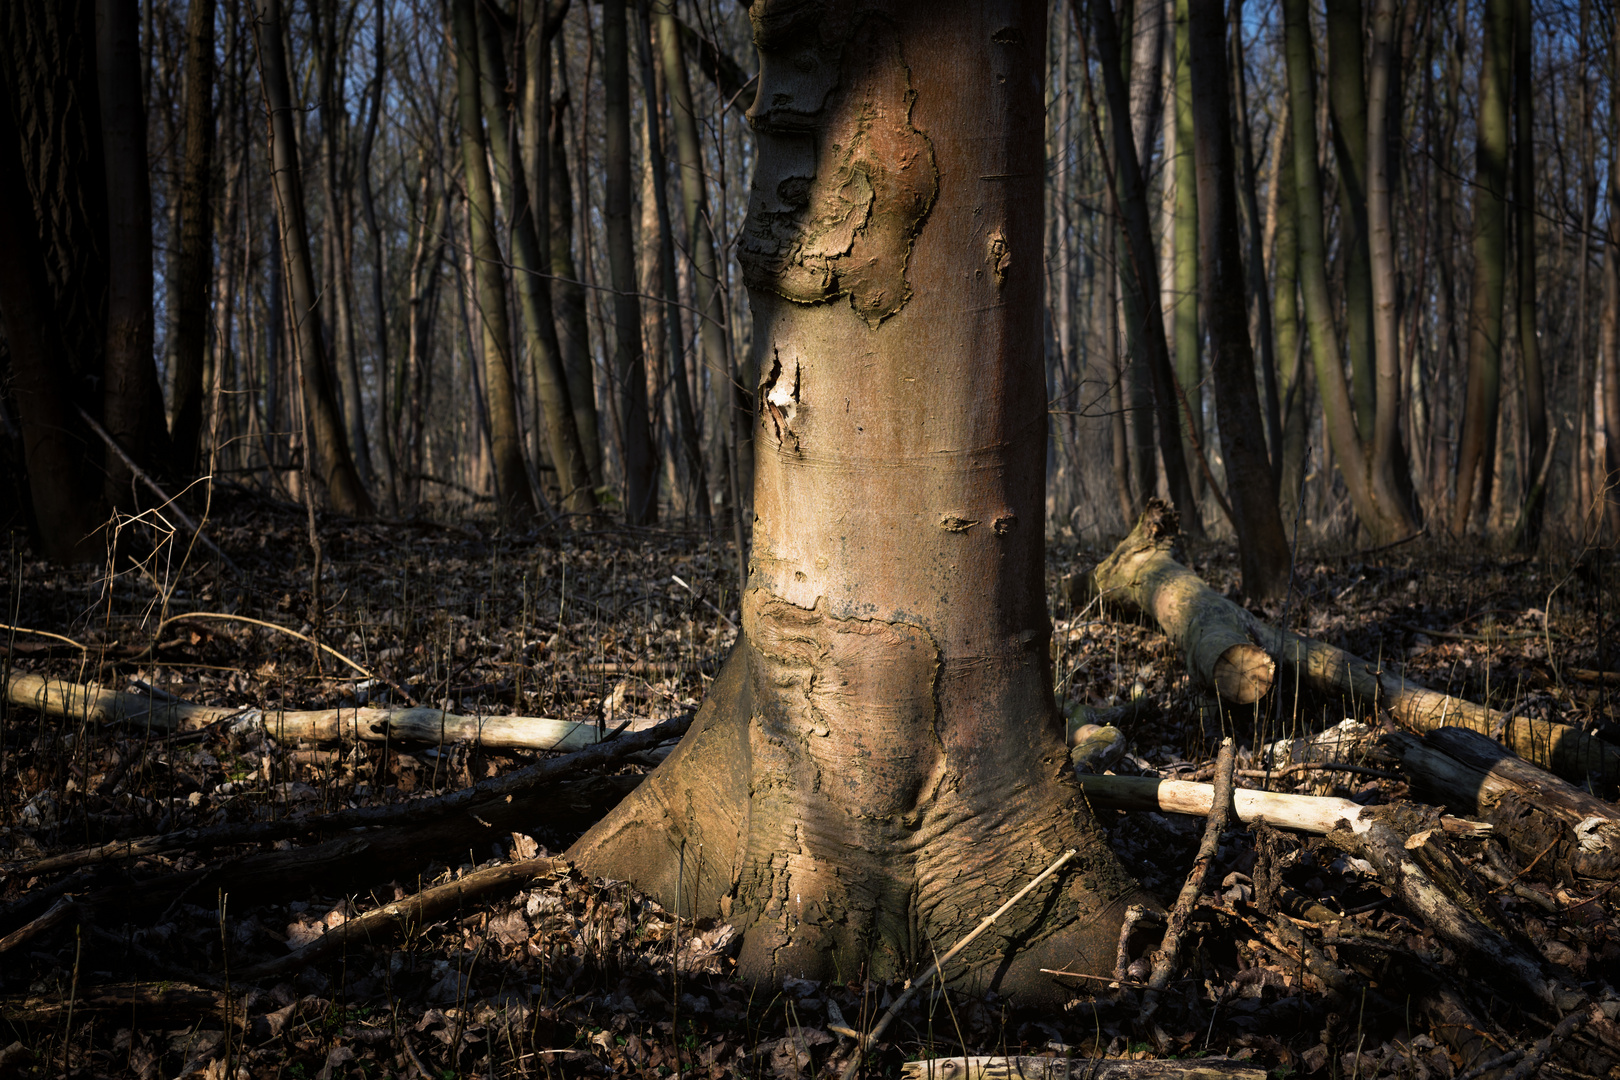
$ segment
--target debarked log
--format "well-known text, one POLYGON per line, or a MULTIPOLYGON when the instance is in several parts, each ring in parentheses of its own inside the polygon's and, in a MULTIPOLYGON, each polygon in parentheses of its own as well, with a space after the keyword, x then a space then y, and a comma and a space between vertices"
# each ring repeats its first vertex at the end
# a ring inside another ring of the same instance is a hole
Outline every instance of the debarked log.
POLYGON ((1366 709, 1385 708, 1398 723, 1419 735, 1443 726, 1462 727, 1499 740, 1521 758, 1581 786, 1590 779, 1610 789, 1620 784, 1620 749, 1571 725, 1513 716, 1427 688, 1337 648, 1270 625, 1210 589, 1172 556, 1178 525, 1174 511, 1153 499, 1134 529, 1093 572, 1093 583, 1103 597, 1153 615, 1163 630, 1187 652, 1189 670, 1201 687, 1237 703, 1244 698, 1227 696, 1208 656, 1213 641, 1237 645, 1233 630, 1241 627, 1243 639, 1292 671, 1300 684, 1319 694, 1341 696, 1365 704, 1366 709))
MULTIPOLYGON (((196 730, 225 722, 236 733, 258 729, 280 742, 403 742, 442 745, 466 742, 486 749, 575 750, 594 745, 621 727, 543 717, 463 715, 431 707, 388 708, 362 707, 296 711, 204 706, 178 700, 163 701, 141 694, 113 690, 94 683, 80 684, 15 672, 6 684, 6 697, 11 703, 52 716, 97 722, 148 725, 159 730, 196 730)), ((639 731, 657 726, 659 719, 631 719, 626 730, 639 731)))
POLYGON ((1527 864, 1531 862, 1557 878, 1572 874, 1608 879, 1620 878, 1620 812, 1612 805, 1522 760, 1491 739, 1465 728, 1445 727, 1427 733, 1421 740, 1401 732, 1384 736, 1384 745, 1396 753, 1417 784, 1451 807, 1482 816, 1495 825, 1497 835, 1527 864))
MULTIPOLYGON (((1096 809, 1161 811, 1207 817, 1213 804, 1214 784, 1140 777, 1082 774, 1077 778, 1088 801, 1096 809)), ((1348 799, 1290 794, 1239 788, 1232 793, 1238 819, 1248 825, 1262 818, 1273 826, 1320 835, 1359 819, 1369 808, 1348 799)), ((1440 819, 1440 827, 1449 834, 1480 839, 1492 833, 1492 825, 1448 816, 1440 819)))

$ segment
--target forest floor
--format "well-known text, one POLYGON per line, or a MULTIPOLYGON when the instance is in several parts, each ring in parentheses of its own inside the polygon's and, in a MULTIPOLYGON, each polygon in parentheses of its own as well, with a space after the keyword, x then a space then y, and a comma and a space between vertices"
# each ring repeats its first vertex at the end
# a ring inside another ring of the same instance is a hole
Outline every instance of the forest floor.
MULTIPOLYGON (((222 723, 183 733, 50 717, 3 704, 0 709, 0 1076, 305 1077, 588 1075, 808 1077, 846 1060, 854 1042, 834 1029, 868 1029, 896 990, 864 981, 751 988, 731 976, 731 928, 678 917, 621 883, 587 880, 562 863, 378 939, 256 981, 233 975, 276 960, 369 910, 512 861, 560 853, 651 767, 645 755, 554 786, 532 824, 422 842, 379 870, 366 859, 297 861, 328 810, 401 804, 511 773, 546 755, 372 743, 293 745, 222 723), (41 859, 120 839, 296 818, 311 821, 299 836, 54 865, 41 859), (283 852, 274 874, 234 871, 283 852)), ((9 624, 39 633, 0 631, 3 669, 232 707, 316 709, 411 699, 462 713, 550 716, 595 726, 692 713, 736 636, 736 557, 729 545, 672 529, 502 535, 486 520, 324 523, 320 626, 310 625, 308 526, 299 507, 238 498, 217 503, 207 530, 241 572, 198 552, 187 562, 179 534, 137 564, 127 557, 152 536, 132 525, 120 564, 65 572, 12 550, 0 575, 9 624), (313 635, 366 670, 364 677, 296 637, 250 622, 186 619, 197 612, 243 616, 313 635)), ((1151 1024, 1140 1023, 1140 989, 1073 979, 1070 1008, 1041 1014, 951 991, 920 994, 868 1056, 867 1075, 898 1075, 902 1062, 968 1053, 1133 1058, 1235 1057, 1277 1075, 1456 1077, 1542 1038, 1557 1021, 1482 972, 1458 967, 1452 951, 1352 860, 1311 837, 1281 835, 1267 856, 1293 891, 1344 916, 1317 946, 1361 986, 1357 999, 1327 991, 1256 917, 1256 833, 1236 824, 1224 834, 1177 981, 1151 1024), (1458 1037, 1419 1002, 1457 995, 1483 1026, 1458 1037)), ((1615 735, 1620 685, 1571 674, 1620 669, 1620 564, 1603 551, 1530 558, 1418 543, 1372 554, 1319 548, 1299 555, 1294 593, 1265 616, 1455 695, 1615 735)), ((1343 703, 1296 701, 1244 717, 1201 711, 1174 648, 1155 627, 1068 609, 1058 584, 1108 553, 1058 541, 1048 551, 1059 703, 1101 707, 1146 698, 1118 770, 1172 776, 1206 767, 1224 730, 1239 739, 1239 769, 1253 769, 1262 745, 1346 720, 1343 703)), ((1488 902, 1549 963, 1583 984, 1620 972, 1620 894, 1610 882, 1526 875, 1488 902)), ((1182 887, 1203 830, 1203 819, 1156 813, 1100 812, 1120 860, 1168 905, 1182 887)), ((1376 803, 1409 796, 1409 779, 1380 768, 1368 773, 1300 772, 1268 778, 1274 788, 1376 803)), ((1547 1076, 1620 1076, 1602 1039, 1584 1031, 1542 1067, 1547 1076)), ((1233 595, 1237 562, 1229 544, 1192 547, 1192 568, 1217 590, 1233 595)), ((1475 842, 1455 847, 1463 863, 1486 857, 1475 842)))

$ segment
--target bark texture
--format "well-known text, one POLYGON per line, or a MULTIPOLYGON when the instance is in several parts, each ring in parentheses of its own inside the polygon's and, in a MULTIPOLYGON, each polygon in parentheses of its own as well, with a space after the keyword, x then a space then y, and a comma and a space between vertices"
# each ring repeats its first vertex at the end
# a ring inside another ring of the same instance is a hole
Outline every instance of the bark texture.
POLYGON ((895 977, 914 972, 1073 846, 1081 855, 964 952, 946 976, 1039 1001, 1064 995, 1039 969, 1053 961, 1111 973, 1119 923, 1139 892, 1110 855, 1070 776, 1046 658, 1050 631, 1042 590, 1044 415, 1041 309, 1043 8, 1038 3, 850 4, 757 0, 750 10, 762 63, 758 97, 749 114, 761 146, 741 255, 768 364, 759 386, 755 541, 740 640, 683 745, 634 794, 569 852, 588 872, 630 879, 684 912, 729 918, 742 932, 740 972, 749 979, 895 977))

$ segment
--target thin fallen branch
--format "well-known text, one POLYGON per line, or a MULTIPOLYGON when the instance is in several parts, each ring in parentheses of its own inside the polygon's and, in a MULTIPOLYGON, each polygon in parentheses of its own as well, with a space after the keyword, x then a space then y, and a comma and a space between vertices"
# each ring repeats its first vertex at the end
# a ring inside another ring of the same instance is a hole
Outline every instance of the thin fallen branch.
POLYGON ((1230 1058, 1214 1057, 1190 1060, 1071 1059, 1056 1057, 1017 1056, 958 1057, 902 1063, 901 1074, 911 1080, 1265 1080, 1266 1070, 1230 1058))
POLYGON ((1077 849, 1070 848, 991 914, 987 916, 971 931, 954 944, 943 956, 937 956, 933 965, 918 978, 909 982, 904 990, 867 1034, 857 1041, 851 1057, 842 1072, 842 1080, 852 1080, 860 1066, 865 1048, 874 1043, 893 1021, 903 1007, 908 1002, 941 971, 946 964, 1019 902, 1078 853, 1077 849))
POLYGON ((232 823, 129 840, 122 840, 52 856, 6 864, 4 873, 46 874, 114 860, 126 860, 181 850, 197 850, 247 843, 267 843, 316 832, 328 832, 374 826, 422 825, 447 816, 475 812, 480 806, 499 803, 619 761, 684 734, 693 719, 689 713, 642 731, 623 733, 613 740, 579 750, 562 757, 543 760, 452 793, 397 804, 354 808, 325 814, 312 813, 266 822, 232 823))
MULTIPOLYGON (((231 1005, 232 996, 217 990, 166 981, 113 984, 87 988, 75 998, 53 998, 37 995, 0 999, 0 1020, 16 1024, 61 1024, 64 1017, 88 1014, 116 1014, 127 1022, 133 1013, 149 1025, 163 1017, 184 1018, 222 1015, 231 1005)), ((239 1005, 232 1011, 238 1023, 243 1013, 239 1005)))
POLYGON ((3 954, 44 934, 61 924, 75 919, 79 913, 79 905, 69 896, 63 896, 42 915, 14 931, 0 938, 0 954, 3 954))
POLYGON ((203 531, 201 525, 194 521, 180 506, 175 497, 171 496, 148 475, 142 468, 92 416, 81 407, 77 410, 82 418, 115 454, 120 458, 136 477, 163 502, 163 507, 172 511, 189 531, 214 554, 238 577, 244 576, 242 571, 203 531))
POLYGON ((387 939, 403 928, 427 925, 462 907, 483 901, 493 895, 518 890, 536 878, 559 872, 567 865, 548 858, 534 858, 488 867, 426 889, 410 897, 378 907, 346 921, 288 955, 231 973, 234 980, 255 981, 281 977, 299 971, 338 951, 387 939))
MULTIPOLYGON (((193 731, 228 722, 233 734, 258 729, 280 742, 408 742, 444 745, 464 742, 487 749, 573 751, 602 742, 608 733, 598 724, 541 717, 481 716, 452 713, 431 707, 387 708, 364 707, 293 711, 194 705, 179 699, 161 701, 145 695, 112 690, 95 683, 77 684, 30 674, 13 673, 6 685, 6 697, 12 703, 50 716, 107 723, 145 723, 156 729, 193 731)), ((649 730, 661 722, 651 718, 629 721, 630 730, 649 730)))
POLYGON ((1177 899, 1167 917, 1167 927, 1161 947, 1153 956, 1149 987, 1143 998, 1141 1018, 1145 1024, 1157 1010, 1161 994, 1175 972, 1192 911, 1203 888, 1209 869, 1217 853, 1220 839, 1232 815, 1236 745, 1230 737, 1222 741, 1217 757, 1216 777, 1205 831, 1192 868, 1177 899))
MULTIPOLYGON (((1131 811, 1159 811, 1207 817, 1217 798, 1214 784, 1138 777, 1081 774, 1077 777, 1088 801, 1095 808, 1131 811)), ((1262 818, 1273 826, 1319 835, 1355 821, 1370 809, 1347 798, 1299 795, 1239 788, 1231 792, 1236 814, 1241 823, 1252 824, 1262 818)), ((1491 835, 1493 825, 1448 816, 1440 818, 1440 826, 1450 834, 1474 838, 1491 835)))

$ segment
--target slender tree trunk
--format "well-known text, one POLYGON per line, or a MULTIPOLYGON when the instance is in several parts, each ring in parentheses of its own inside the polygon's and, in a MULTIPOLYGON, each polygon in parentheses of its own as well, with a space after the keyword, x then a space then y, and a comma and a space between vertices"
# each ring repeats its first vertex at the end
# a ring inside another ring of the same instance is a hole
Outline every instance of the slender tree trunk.
MULTIPOLYGON (((96 0, 97 85, 99 90, 107 200, 108 243, 107 254, 108 280, 102 419, 104 428, 135 461, 149 470, 165 468, 169 459, 169 442, 153 353, 154 331, 151 193, 147 160, 146 115, 139 93, 138 9, 134 0, 96 0)), ((137 500, 132 474, 118 454, 106 456, 107 497, 116 507, 132 508, 137 500)))
POLYGON ((1402 539, 1416 529, 1409 508, 1399 501, 1382 500, 1369 478, 1368 460, 1360 442, 1351 394, 1346 382, 1327 278, 1325 224, 1321 179, 1317 154, 1314 56, 1307 0, 1283 0, 1287 73, 1289 86, 1300 282, 1317 385, 1323 408, 1324 426, 1357 515, 1378 544, 1402 539))
MULTIPOLYGON (((1126 240, 1126 263, 1131 271, 1126 294, 1137 298, 1125 304, 1127 319, 1140 312, 1139 331, 1134 338, 1142 343, 1152 379, 1161 458, 1172 500, 1188 534, 1202 536, 1201 522, 1182 448, 1183 412, 1162 321, 1150 317, 1159 307, 1158 263, 1150 232, 1146 190, 1133 139, 1119 119, 1130 116, 1127 89, 1120 63, 1121 43, 1110 5, 1099 0, 1090 6, 1097 32, 1097 46, 1114 134, 1113 145, 1117 174, 1110 186, 1113 209, 1124 225, 1126 240)), ((1100 120, 1093 100, 1087 100, 1101 146, 1100 120)), ((1085 15, 1077 0, 1071 0, 1078 30, 1085 15)), ((1082 66, 1090 63, 1082 47, 1082 66)), ((1087 99, 1093 97, 1087 78, 1087 99)))
POLYGON ((375 510, 355 467, 332 386, 317 306, 319 294, 314 281, 287 66, 283 45, 281 0, 254 0, 262 85, 268 110, 270 153, 282 258, 298 353, 299 378, 304 388, 304 402, 311 445, 305 447, 335 509, 341 513, 368 518, 375 510))
POLYGON ((671 105, 671 116, 684 205, 684 220, 693 274, 697 328, 703 363, 721 406, 719 415, 723 422, 734 409, 741 412, 736 452, 738 457, 737 486, 744 495, 752 491, 754 410, 753 389, 759 373, 749 371, 749 364, 734 372, 727 340, 727 318, 721 286, 721 272, 711 217, 695 107, 677 20, 670 0, 653 0, 651 10, 671 105))
POLYGON ((1236 126, 1241 153, 1242 180, 1241 197, 1247 226, 1248 246, 1247 281, 1255 312, 1255 338, 1259 343, 1259 362, 1264 390, 1264 409, 1269 455, 1273 469, 1273 500, 1280 475, 1283 452, 1282 412, 1272 320, 1272 308, 1265 256, 1264 233, 1258 207, 1252 126, 1248 104, 1243 42, 1243 0, 1233 0, 1230 17, 1232 27, 1230 45, 1236 126))
POLYGON ((665 302, 666 343, 669 350, 668 367, 675 400, 676 433, 681 449, 698 523, 706 531, 713 522, 706 466, 698 433, 692 394, 687 377, 674 243, 673 216, 669 205, 667 161, 659 119, 663 94, 659 91, 668 85, 652 46, 652 17, 649 13, 644 23, 645 33, 637 38, 642 58, 642 76, 648 119, 648 151, 658 232, 657 258, 660 288, 665 302))
POLYGON ((835 24, 792 17, 780 0, 756 0, 750 10, 764 63, 752 119, 761 147, 740 254, 771 367, 761 381, 755 548, 738 645, 681 748, 568 853, 585 872, 630 880, 682 913, 725 918, 741 930, 738 974, 766 986, 787 977, 900 979, 930 962, 929 942, 955 941, 977 922, 989 899, 1009 896, 1072 848, 1080 866, 1039 890, 967 949, 945 978, 1039 1003, 1068 996, 1038 970, 1058 962, 1108 970, 1126 904, 1143 896, 1122 874, 1068 774, 1046 657, 1048 621, 1041 585, 1045 441, 1041 293, 1044 5, 1032 2, 860 5, 835 24), (810 83, 791 61, 812 44, 824 76, 810 83), (870 184, 853 210, 845 187, 856 174, 870 184))
POLYGON ((396 429, 390 422, 393 412, 390 389, 393 373, 389 358, 388 310, 385 298, 385 263, 382 233, 378 223, 371 177, 371 162, 386 76, 385 55, 385 1, 376 0, 373 35, 374 67, 368 95, 367 116, 356 166, 358 175, 362 212, 371 242, 371 299, 376 322, 374 346, 376 384, 378 388, 378 440, 382 449, 384 498, 392 512, 398 513, 400 487, 398 458, 396 452, 396 429))
POLYGON ((1481 65, 1473 217, 1474 282, 1469 315, 1468 385, 1459 445, 1456 497, 1452 508, 1451 531, 1460 537, 1467 529, 1471 515, 1483 525, 1491 507, 1499 414, 1504 298, 1507 267, 1507 196, 1509 143, 1508 88, 1511 77, 1512 0, 1487 0, 1481 65))
POLYGON ((626 481, 626 517, 631 524, 647 524, 657 520, 657 476, 648 409, 645 354, 641 337, 641 319, 637 287, 631 207, 632 200, 628 37, 625 0, 603 0, 603 70, 605 113, 605 192, 603 212, 606 224, 608 257, 614 292, 615 337, 614 370, 618 383, 626 481))
MULTIPOLYGON (((1600 376, 1602 381, 1601 405, 1605 452, 1602 489, 1610 534, 1620 533, 1620 186, 1609 182, 1604 286, 1605 298, 1601 330, 1600 376)), ((1620 125, 1620 19, 1615 19, 1612 39, 1610 81, 1610 177, 1620 173, 1620 125)))
POLYGON ((1340 211, 1340 245, 1344 272, 1345 344, 1351 371, 1351 387, 1357 433, 1370 448, 1376 427, 1377 391, 1374 354, 1372 273, 1370 259, 1367 196, 1368 94, 1364 63, 1365 41, 1362 0, 1325 0, 1328 59, 1328 99, 1334 157, 1338 164, 1337 188, 1340 211))
POLYGON ((574 206, 571 180, 565 153, 565 130, 562 122, 567 102, 565 98, 553 106, 551 121, 550 186, 551 271, 555 279, 554 307, 558 314, 559 343, 576 424, 592 484, 600 490, 605 484, 593 365, 590 347, 585 290, 573 256, 574 206))
POLYGON ((1205 271, 1204 309, 1208 317, 1219 432, 1226 465, 1227 486, 1238 538, 1244 595, 1254 600, 1276 599, 1286 594, 1290 576, 1290 555, 1276 500, 1275 476, 1265 447, 1265 429, 1255 383, 1255 354, 1249 337, 1239 225, 1226 36, 1227 21, 1218 5, 1197 4, 1188 21, 1191 109, 1194 119, 1200 229, 1199 261, 1205 271))
POLYGON ((502 179, 515 274, 514 279, 539 401, 546 428, 549 455, 555 468, 565 508, 578 515, 595 512, 597 500, 579 435, 555 325, 551 291, 527 182, 527 170, 515 153, 509 123, 514 114, 507 99, 508 78, 497 25, 487 11, 480 9, 480 75, 490 151, 497 175, 502 179))
POLYGON ((1388 126, 1391 111, 1390 90, 1393 76, 1396 0, 1375 0, 1373 16, 1373 50, 1366 113, 1367 234, 1372 295, 1375 409, 1369 455, 1370 482, 1376 498, 1381 504, 1400 505, 1407 501, 1396 479, 1396 461, 1402 459, 1400 416, 1403 395, 1398 328, 1396 248, 1393 229, 1394 205, 1388 126))
MULTIPOLYGON (((1143 318, 1158 317, 1163 334, 1163 310, 1159 304, 1137 312, 1131 307, 1141 301, 1130 283, 1134 275, 1125 256, 1124 222, 1117 222, 1112 243, 1115 258, 1109 264, 1118 268, 1118 286, 1126 312, 1125 325, 1127 340, 1123 375, 1130 409, 1131 474, 1136 494, 1135 510, 1126 516, 1128 522, 1156 490, 1158 470, 1154 444, 1153 378, 1148 366, 1148 346, 1140 339, 1143 318)), ((1172 21, 1174 0, 1144 0, 1133 12, 1129 78, 1129 99, 1132 131, 1139 167, 1145 175, 1151 172, 1156 134, 1163 123, 1166 53, 1173 36, 1166 25, 1172 21)), ((1116 173, 1122 167, 1115 161, 1116 173)))
POLYGON ((1534 130, 1534 93, 1532 65, 1533 23, 1530 0, 1514 0, 1514 105, 1516 128, 1513 163, 1515 212, 1516 270, 1516 319, 1524 384, 1524 411, 1528 439, 1521 543, 1525 550, 1535 550, 1539 543, 1543 519, 1543 485, 1536 483, 1548 448, 1548 422, 1545 387, 1537 330, 1537 268, 1534 130))
POLYGON ((476 0, 454 0, 452 10, 457 78, 457 101, 476 294, 475 319, 483 340, 485 398, 489 416, 491 456, 498 508, 503 517, 521 525, 528 522, 535 513, 517 414, 513 366, 513 341, 510 330, 505 274, 506 261, 498 241, 494 190, 490 173, 488 147, 480 115, 481 87, 476 0))
POLYGON ((208 285, 212 261, 212 166, 215 136, 213 100, 215 0, 192 0, 188 8, 184 101, 185 145, 180 184, 180 233, 174 283, 175 339, 171 438, 173 449, 171 466, 176 476, 191 477, 197 468, 204 407, 203 367, 208 334, 208 285))
POLYGON ((1293 536, 1300 505, 1305 455, 1311 432, 1304 343, 1300 330, 1298 274, 1297 213, 1289 104, 1285 96, 1280 108, 1272 148, 1272 170, 1268 185, 1268 220, 1272 241, 1265 246, 1272 251, 1275 286, 1274 326, 1282 415, 1282 450, 1277 469, 1279 477, 1279 498, 1285 526, 1293 536))
MULTIPOLYGON (((1188 26, 1190 0, 1175 0, 1175 60, 1173 105, 1177 136, 1176 152, 1166 163, 1175 191, 1173 226, 1174 256, 1171 292, 1174 361, 1178 384, 1188 407, 1183 436, 1183 454, 1190 463, 1197 458, 1196 446, 1204 442, 1203 399, 1204 395, 1199 316, 1199 213, 1188 26)), ((1197 469, 1190 469, 1190 480, 1195 499, 1203 499, 1203 473, 1197 469)))

